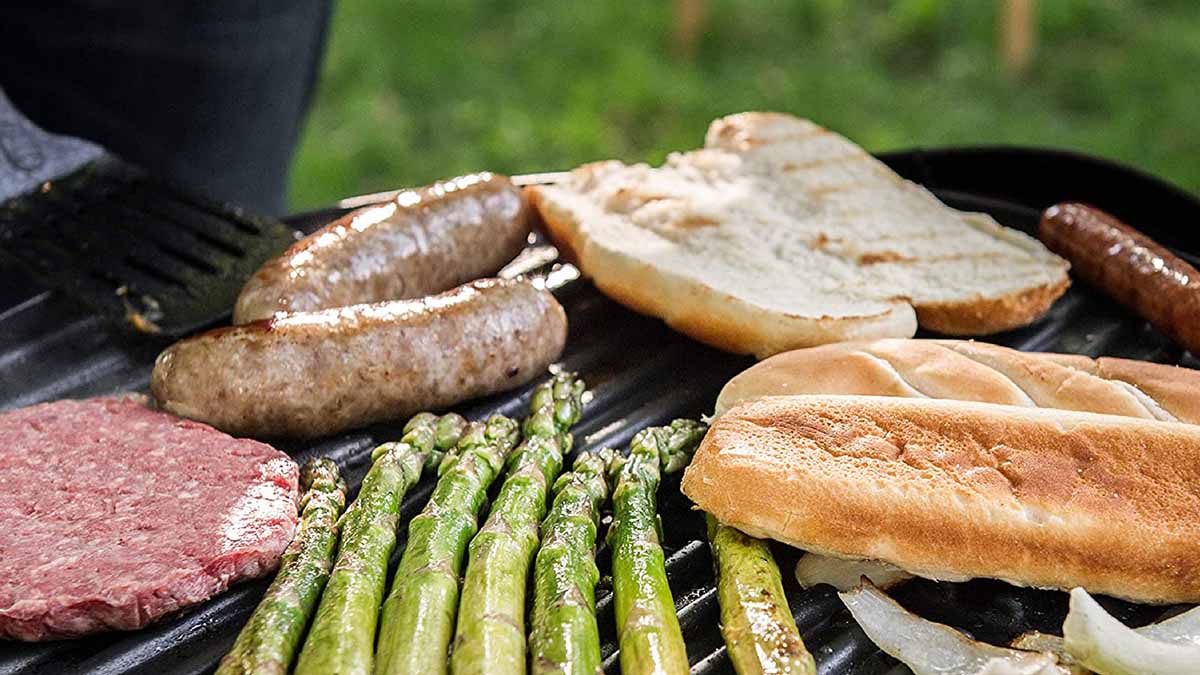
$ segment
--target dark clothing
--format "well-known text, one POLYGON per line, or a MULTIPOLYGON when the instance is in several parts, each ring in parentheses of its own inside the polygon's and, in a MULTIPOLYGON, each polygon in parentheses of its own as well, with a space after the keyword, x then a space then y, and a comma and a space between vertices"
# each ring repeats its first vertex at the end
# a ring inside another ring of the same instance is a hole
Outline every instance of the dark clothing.
POLYGON ((71 0, 67 2, 14 2, 0 9, 0 85, 20 111, 46 130, 91 139, 126 159, 170 179, 261 214, 276 215, 284 213, 287 172, 319 68, 332 0, 169 0, 162 2, 127 0, 71 0))

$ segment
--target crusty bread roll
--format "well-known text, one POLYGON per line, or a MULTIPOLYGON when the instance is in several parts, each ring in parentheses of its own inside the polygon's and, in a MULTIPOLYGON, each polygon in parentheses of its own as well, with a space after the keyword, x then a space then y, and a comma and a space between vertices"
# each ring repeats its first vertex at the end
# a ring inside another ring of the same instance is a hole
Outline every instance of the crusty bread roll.
POLYGON ((1200 372, 1186 368, 1107 357, 1095 359, 1079 355, 1022 352, 991 344, 968 341, 883 339, 874 341, 848 342, 787 352, 762 361, 733 378, 722 390, 716 404, 717 415, 741 402, 763 396, 795 394, 843 394, 940 398, 1075 410, 1200 424, 1200 372))
POLYGON ((776 539, 807 550, 844 557, 879 559, 922 576, 939 579, 986 577, 1043 588, 1077 587, 1146 603, 1200 602, 1200 426, 1090 413, 949 400, 854 396, 787 396, 762 398, 731 409, 715 421, 684 476, 682 491, 706 512, 751 535, 776 539))
POLYGON ((660 317, 675 329, 719 348, 763 357, 790 349, 844 340, 912 336, 918 325, 949 334, 980 335, 1025 325, 1042 315, 1068 285, 1068 263, 1022 232, 1003 227, 989 216, 952 210, 919 185, 906 181, 854 143, 809 121, 778 113, 748 112, 715 120, 707 132, 704 149, 672 154, 661 168, 610 161, 583 165, 558 184, 529 187, 529 195, 556 245, 591 277, 600 290, 637 311, 660 317))

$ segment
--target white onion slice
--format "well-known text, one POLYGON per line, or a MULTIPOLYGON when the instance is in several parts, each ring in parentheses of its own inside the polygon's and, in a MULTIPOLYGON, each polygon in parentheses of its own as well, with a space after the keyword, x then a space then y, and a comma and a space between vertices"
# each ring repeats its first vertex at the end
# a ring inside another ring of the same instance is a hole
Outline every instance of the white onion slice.
POLYGON ((1064 633, 1066 649, 1078 663, 1102 675, 1194 675, 1200 672, 1200 645, 1190 641, 1168 641, 1150 636, 1157 635, 1180 637, 1195 633, 1196 618, 1183 615, 1158 624, 1157 629, 1137 631, 1126 626, 1109 614, 1083 588, 1074 588, 1070 594, 1070 610, 1064 624, 1064 633))
POLYGON ((878 588, 886 589, 913 578, 913 575, 882 561, 843 559, 809 552, 802 556, 797 563, 795 569, 796 578, 802 588, 807 589, 818 584, 828 584, 843 592, 858 587, 861 578, 866 577, 878 588))
POLYGON ((1200 645, 1200 607, 1197 607, 1165 620, 1136 629, 1137 633, 1152 639, 1172 643, 1180 643, 1194 645, 1200 645))
POLYGON ((877 646, 909 667, 917 675, 1067 675, 1067 669, 1058 665, 1053 654, 1022 651, 1000 647, 972 640, 953 628, 923 619, 905 609, 867 581, 859 587, 839 595, 863 630, 877 646))

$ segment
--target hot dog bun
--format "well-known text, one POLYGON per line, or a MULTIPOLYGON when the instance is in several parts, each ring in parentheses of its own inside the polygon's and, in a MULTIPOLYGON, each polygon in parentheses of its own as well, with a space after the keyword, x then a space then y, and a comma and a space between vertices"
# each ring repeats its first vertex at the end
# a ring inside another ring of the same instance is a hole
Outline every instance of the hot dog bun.
POLYGON ((984 577, 1044 588, 1075 587, 1142 602, 1200 602, 1200 426, 1090 413, 949 400, 851 396, 789 396, 764 398, 732 408, 715 421, 684 476, 682 491, 706 512, 751 535, 776 539, 807 550, 844 557, 879 559, 922 576, 945 579, 984 577))
POLYGON ((709 127, 704 148, 672 155, 661 168, 610 161, 581 166, 559 184, 529 188, 529 195, 557 246, 574 259, 602 291, 634 310, 661 317, 671 326, 699 340, 730 351, 764 357, 790 349, 844 340, 912 336, 919 325, 947 334, 980 335, 1025 325, 1042 315, 1068 285, 1067 263, 1025 233, 1003 227, 989 216, 950 209, 922 187, 905 180, 854 143, 807 120, 780 113, 749 112, 718 119, 709 127))
POLYGON ((732 379, 721 391, 716 406, 717 415, 742 402, 768 395, 807 394, 846 394, 953 399, 1093 412, 1200 424, 1200 372, 1185 368, 1109 357, 1094 359, 1079 355, 1022 352, 991 344, 968 341, 885 339, 834 344, 783 353, 758 363, 732 379))

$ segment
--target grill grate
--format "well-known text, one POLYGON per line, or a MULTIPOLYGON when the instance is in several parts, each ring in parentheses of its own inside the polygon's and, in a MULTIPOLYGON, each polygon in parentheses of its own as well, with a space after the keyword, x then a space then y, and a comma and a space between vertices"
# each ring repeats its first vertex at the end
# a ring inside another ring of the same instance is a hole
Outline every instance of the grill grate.
MULTIPOLYGON (((638 429, 679 416, 695 416, 708 411, 722 384, 752 360, 720 353, 675 334, 658 321, 635 315, 603 297, 586 281, 574 281, 556 291, 570 318, 570 337, 561 364, 584 375, 594 396, 575 432, 579 451, 625 446, 638 429)), ((19 271, 0 264, 0 410, 59 397, 79 397, 146 388, 155 350, 104 330, 104 324, 58 294, 22 281, 19 271)), ((75 673, 200 673, 210 671, 249 615, 268 582, 243 584, 187 613, 143 631, 46 644, 6 644, 0 651, 0 673, 69 675, 75 673)), ((1111 165, 1072 158, 1108 180, 1046 200, 1022 201, 1020 184, 1008 196, 988 189, 998 174, 978 173, 973 187, 961 165, 963 153, 905 153, 888 158, 903 172, 934 187, 950 184, 939 196, 958 207, 992 211, 1003 223, 1030 230, 1039 208, 1053 199, 1082 199, 1113 210, 1154 236, 1191 251, 1200 251, 1196 233, 1167 227, 1177 218, 1193 223, 1200 214, 1200 202, 1180 202, 1137 218, 1145 204, 1165 204, 1171 189, 1111 165), (1114 190, 1111 184, 1133 179, 1142 188, 1114 190)), ((702 519, 678 491, 679 477, 666 478, 659 493, 669 577, 694 673, 724 673, 731 669, 717 625, 719 613, 702 519)), ((1110 355, 1200 366, 1154 330, 1080 283, 1043 320, 1027 328, 994 337, 997 342, 1018 348, 1110 355)), ((925 617, 960 627, 981 639, 1000 642, 1028 629, 1057 630, 1066 611, 1066 594, 1022 589, 991 581, 947 584, 917 580, 897 591, 896 598, 925 617)), ((775 546, 792 610, 821 674, 896 674, 909 672, 881 653, 855 625, 830 587, 800 590, 789 573, 799 554, 786 546, 775 546)), ((284 446, 299 462, 317 455, 333 458, 344 470, 348 483, 357 487, 369 465, 370 450, 379 442, 399 437, 399 425, 386 425, 313 443, 284 446)), ((597 594, 606 671, 618 671, 611 589, 603 580, 597 594)), ((475 419, 495 410, 519 415, 528 403, 532 387, 463 406, 462 412, 475 419)), ((1118 617, 1135 625, 1158 618, 1165 609, 1101 600, 1118 617)), ((420 511, 433 486, 428 478, 410 493, 401 510, 404 522, 420 511)), ((1048 172, 1076 175, 1051 160, 1060 155, 1026 154, 1026 160, 1048 172)), ((1044 181, 1038 171, 1002 175, 1003 180, 1044 181)), ((600 550, 600 567, 608 570, 608 551, 600 550)), ((290 224, 309 229, 313 223, 298 219, 290 224)))

